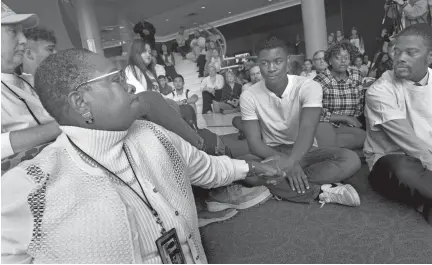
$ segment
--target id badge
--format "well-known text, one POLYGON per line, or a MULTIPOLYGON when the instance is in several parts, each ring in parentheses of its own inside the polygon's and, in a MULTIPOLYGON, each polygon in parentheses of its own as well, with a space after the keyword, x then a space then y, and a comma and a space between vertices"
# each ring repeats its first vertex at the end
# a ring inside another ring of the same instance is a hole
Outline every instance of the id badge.
POLYGON ((174 228, 169 231, 156 240, 156 244, 161 258, 164 264, 185 264, 186 262, 175 228, 174 228))

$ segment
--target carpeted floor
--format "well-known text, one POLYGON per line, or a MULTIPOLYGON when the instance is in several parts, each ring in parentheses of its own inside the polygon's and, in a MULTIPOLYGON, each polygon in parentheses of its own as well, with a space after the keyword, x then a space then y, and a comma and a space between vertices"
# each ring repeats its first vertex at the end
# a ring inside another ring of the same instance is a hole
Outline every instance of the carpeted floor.
MULTIPOLYGON (((232 219, 222 223, 208 225, 201 230, 204 246, 210 263, 428 263, 432 262, 432 227, 426 223, 423 217, 412 208, 389 201, 372 191, 369 186, 367 180, 368 169, 365 165, 360 171, 347 182, 352 184, 360 194, 362 202, 361 206, 355 208, 332 204, 328 204, 321 208, 319 204, 299 204, 282 201, 270 200, 261 205, 240 212, 232 219)), ((228 135, 223 139, 234 151, 244 147, 243 143, 237 141, 235 135, 228 135)))

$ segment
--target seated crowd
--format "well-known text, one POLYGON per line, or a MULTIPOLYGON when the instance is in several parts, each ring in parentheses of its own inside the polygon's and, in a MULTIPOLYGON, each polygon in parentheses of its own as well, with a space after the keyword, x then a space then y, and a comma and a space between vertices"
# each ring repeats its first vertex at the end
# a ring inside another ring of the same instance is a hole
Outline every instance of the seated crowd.
POLYGON ((282 40, 272 37, 256 45, 257 61, 247 66, 243 77, 235 71, 221 71, 222 60, 214 42, 196 31, 191 42, 182 28, 177 37, 177 50, 184 58, 196 61, 202 81, 203 112, 242 113, 231 122, 246 140, 250 151, 248 156, 234 158, 218 136, 196 125, 196 104, 200 96, 186 88, 183 76, 176 73, 174 54, 164 44, 158 54, 148 36, 132 41, 127 68, 117 70, 112 62, 101 55, 82 49, 56 50, 56 39, 52 31, 37 26, 38 18, 35 14, 18 15, 2 3, 2 208, 2 263, 198 263, 207 261, 199 230, 199 226, 232 218, 238 211, 260 204, 271 198, 299 203, 335 203, 348 206, 360 206, 360 196, 352 185, 343 183, 360 169, 362 156, 370 168, 369 182, 374 190, 391 199, 413 205, 432 225, 432 108, 428 107, 432 99, 432 28, 427 24, 415 24, 403 29, 389 46, 394 51, 381 57, 376 66, 366 65, 369 73, 375 71, 376 80, 365 75, 364 58, 359 35, 353 28, 353 41, 343 41, 342 32, 336 34, 336 41, 326 50, 317 51, 310 60, 306 60, 304 72, 293 76, 288 48, 282 40))

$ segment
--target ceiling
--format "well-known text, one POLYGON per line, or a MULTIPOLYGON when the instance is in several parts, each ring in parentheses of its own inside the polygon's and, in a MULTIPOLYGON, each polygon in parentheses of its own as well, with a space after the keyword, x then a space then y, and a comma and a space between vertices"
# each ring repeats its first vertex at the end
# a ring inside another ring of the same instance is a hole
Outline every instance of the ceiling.
POLYGON ((156 28, 156 36, 158 41, 167 41, 174 38, 180 26, 187 28, 193 28, 201 24, 210 23, 214 26, 220 26, 263 14, 291 6, 300 4, 300 0, 192 0, 95 0, 97 20, 101 29, 101 36, 105 46, 113 46, 120 41, 120 27, 125 30, 119 21, 119 17, 123 17, 128 23, 131 36, 134 36, 131 31, 132 27, 137 21, 146 20, 154 24, 156 28))

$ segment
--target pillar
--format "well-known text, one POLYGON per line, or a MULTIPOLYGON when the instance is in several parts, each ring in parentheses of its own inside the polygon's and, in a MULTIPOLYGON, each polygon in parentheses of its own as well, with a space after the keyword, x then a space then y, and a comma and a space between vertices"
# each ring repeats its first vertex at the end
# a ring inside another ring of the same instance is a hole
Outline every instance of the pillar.
POLYGON ((301 0, 302 16, 303 20, 305 41, 307 58, 311 58, 316 51, 322 49, 327 49, 327 39, 326 18, 325 11, 324 0, 301 0))
POLYGON ((79 30, 82 43, 84 48, 86 48, 94 52, 99 53, 103 55, 103 49, 100 34, 100 29, 96 18, 95 5, 94 0, 75 0, 75 9, 78 21, 79 30))
POLYGON ((118 19, 119 29, 120 39, 122 42, 122 51, 124 55, 129 52, 130 47, 131 43, 134 38, 133 28, 131 23, 127 17, 127 7, 131 7, 130 6, 122 4, 121 7, 119 4, 120 11, 118 14, 118 19))

